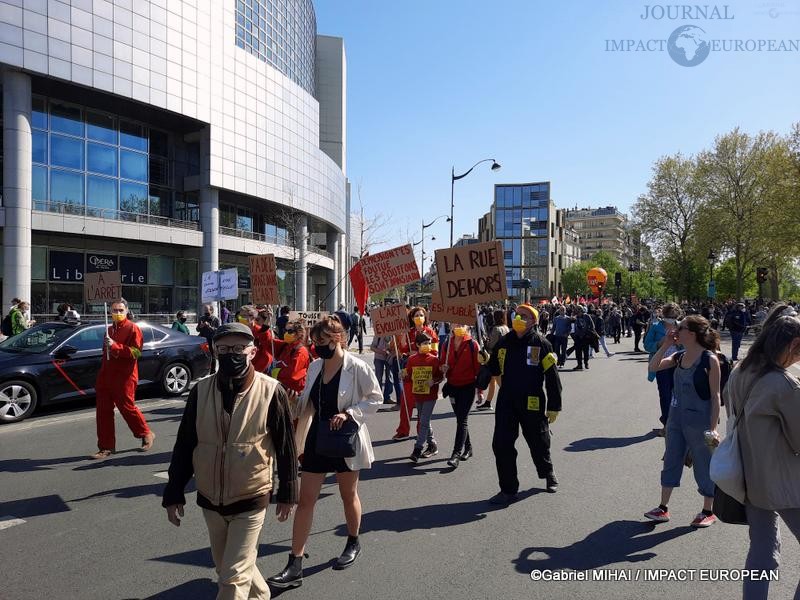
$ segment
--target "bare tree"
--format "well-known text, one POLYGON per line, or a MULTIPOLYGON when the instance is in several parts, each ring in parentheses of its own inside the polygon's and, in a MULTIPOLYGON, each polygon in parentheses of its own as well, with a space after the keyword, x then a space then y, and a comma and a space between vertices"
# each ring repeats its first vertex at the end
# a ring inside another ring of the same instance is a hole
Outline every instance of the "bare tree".
POLYGON ((371 216, 366 216, 365 211, 365 204, 362 197, 362 185, 359 181, 357 188, 357 193, 359 205, 359 228, 357 233, 358 237, 359 257, 365 256, 375 246, 386 244, 390 238, 388 228, 391 222, 391 218, 383 213, 376 213, 371 216))

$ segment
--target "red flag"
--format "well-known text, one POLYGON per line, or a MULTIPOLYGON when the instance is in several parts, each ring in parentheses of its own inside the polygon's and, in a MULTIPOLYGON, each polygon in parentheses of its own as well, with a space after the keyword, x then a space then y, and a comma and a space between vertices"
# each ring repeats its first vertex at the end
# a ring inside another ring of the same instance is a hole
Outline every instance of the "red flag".
POLYGON ((355 298, 360 314, 364 315, 365 313, 369 292, 367 285, 362 272, 360 262, 358 262, 349 270, 349 275, 355 298))

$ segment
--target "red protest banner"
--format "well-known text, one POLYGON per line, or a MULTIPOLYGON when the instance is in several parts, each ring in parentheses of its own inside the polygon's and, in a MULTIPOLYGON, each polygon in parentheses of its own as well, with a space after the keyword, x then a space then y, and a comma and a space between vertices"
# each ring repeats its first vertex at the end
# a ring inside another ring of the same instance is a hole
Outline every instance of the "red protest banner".
POLYGON ((277 269, 275 258, 273 254, 266 254, 264 255, 253 255, 249 257, 249 264, 252 298, 252 302, 256 304, 276 305, 280 303, 278 288, 277 269))
POLYGON ((370 321, 374 331, 375 336, 399 335, 408 331, 409 327, 408 315, 404 305, 400 304, 391 304, 386 306, 380 307, 370 310, 370 321))
POLYGON ((470 325, 477 321, 476 308, 475 303, 461 306, 451 306, 445 307, 442 301, 441 293, 438 291, 431 292, 431 303, 428 315, 429 320, 436 321, 470 325))
POLYGON ((438 280, 439 284, 438 288, 442 296, 442 303, 446 306, 465 306, 470 304, 507 299, 505 265, 504 266, 502 241, 493 241, 460 247, 436 250, 435 255, 438 280))
POLYGON ((361 266, 361 271, 370 293, 377 293, 419 280, 420 276, 419 271, 413 252, 412 246, 409 244, 362 258, 357 264, 361 266))

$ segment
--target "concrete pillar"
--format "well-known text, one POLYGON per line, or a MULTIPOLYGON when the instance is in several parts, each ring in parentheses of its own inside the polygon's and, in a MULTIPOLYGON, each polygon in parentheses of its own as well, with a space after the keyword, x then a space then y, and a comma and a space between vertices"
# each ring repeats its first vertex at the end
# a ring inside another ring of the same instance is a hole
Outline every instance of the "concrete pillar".
POLYGON ((339 259, 339 242, 342 235, 335 231, 333 232, 328 232, 326 241, 327 251, 333 256, 333 269, 328 272, 328 278, 327 293, 329 294, 326 309, 331 312, 335 311, 338 306, 339 288, 334 289, 342 276, 342 272, 339 259))
MULTIPOLYGON (((200 191, 200 223, 203 234, 203 244, 200 267, 201 285, 202 287, 202 272, 219 270, 218 251, 219 221, 219 207, 218 190, 205 184, 200 191)), ((218 303, 214 303, 215 314, 219 316, 218 303)), ((198 314, 202 314, 202 301, 198 307, 198 314)), ((197 298, 201 299, 202 295, 200 292, 197 298)))
POLYGON ((307 264, 308 224, 307 217, 303 215, 298 218, 297 225, 297 230, 295 238, 297 247, 297 261, 295 267, 295 287, 296 291, 295 308, 297 310, 303 311, 307 310, 307 264))
POLYGON ((3 96, 3 190, 2 203, 5 210, 3 274, 2 310, 7 311, 14 296, 27 301, 31 301, 31 234, 32 186, 31 167, 32 155, 31 118, 31 81, 29 76, 18 71, 6 70, 2 74, 3 96))

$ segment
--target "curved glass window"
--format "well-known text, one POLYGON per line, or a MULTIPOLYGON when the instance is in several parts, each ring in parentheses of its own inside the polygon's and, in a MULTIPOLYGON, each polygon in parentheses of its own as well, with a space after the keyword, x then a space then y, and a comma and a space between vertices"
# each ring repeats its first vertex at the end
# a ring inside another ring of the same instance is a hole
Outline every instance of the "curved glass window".
POLYGON ((32 161, 35 163, 47 164, 47 133, 42 131, 32 130, 32 161))
POLYGON ((58 103, 51 103, 50 108, 50 130, 77 136, 83 136, 84 132, 81 109, 77 107, 65 105, 58 103))
POLYGON ((67 171, 55 170, 51 170, 50 177, 50 201, 65 204, 84 205, 84 179, 82 173, 67 171))
POLYGON ((120 199, 119 206, 121 211, 129 213, 147 214, 148 208, 148 187, 145 185, 122 181, 120 183, 120 199))
POLYGON ((51 134, 50 140, 51 148, 51 155, 50 164, 54 166, 58 166, 77 169, 83 169, 83 140, 59 135, 51 134))
POLYGON ((136 123, 120 120, 120 141, 119 139, 120 146, 142 151, 147 151, 148 148, 146 132, 144 127, 136 123))
MULTIPOLYGON (((87 176, 87 205, 91 207, 102 209, 109 209, 116 212, 117 206, 117 180, 109 178, 94 176, 87 176)), ((116 218, 112 213, 103 212, 97 215, 106 218, 116 218)))
POLYGON ((87 171, 113 176, 117 176, 117 151, 116 147, 108 146, 89 142, 87 148, 87 171))
POLYGON ((100 141, 111 144, 117 144, 117 138, 116 121, 114 117, 109 115, 88 111, 86 116, 87 126, 87 137, 90 139, 100 141))

